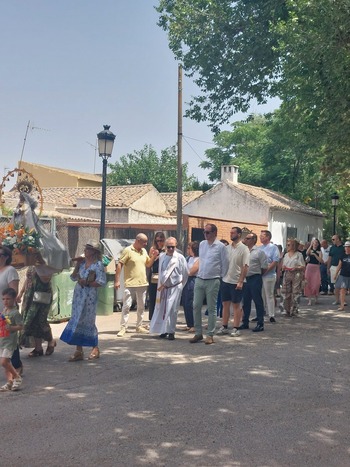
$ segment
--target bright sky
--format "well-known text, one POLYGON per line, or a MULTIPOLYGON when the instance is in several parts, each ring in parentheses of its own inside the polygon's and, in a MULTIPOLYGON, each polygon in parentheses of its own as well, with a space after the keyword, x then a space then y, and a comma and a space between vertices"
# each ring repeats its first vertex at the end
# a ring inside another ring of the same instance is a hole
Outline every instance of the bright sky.
MULTIPOLYGON (((0 43, 2 66, 0 91, 1 165, 2 174, 16 167, 20 158, 28 121, 30 125, 23 156, 24 161, 93 173, 102 173, 102 161, 97 157, 95 162, 96 135, 107 123, 117 136, 110 162, 114 162, 124 155, 140 149, 146 144, 151 144, 158 151, 177 143, 177 63, 168 47, 167 35, 157 24, 156 0, 39 0, 1 0, 0 43)), ((206 180, 206 171, 198 168, 206 149, 212 146, 212 134, 205 123, 199 124, 184 118, 183 162, 189 162, 189 173, 195 174, 201 181, 206 180)), ((191 81, 185 78, 183 87, 184 105, 197 91, 191 81)), ((252 112, 262 112, 277 107, 271 104, 267 106, 251 108, 252 112)))

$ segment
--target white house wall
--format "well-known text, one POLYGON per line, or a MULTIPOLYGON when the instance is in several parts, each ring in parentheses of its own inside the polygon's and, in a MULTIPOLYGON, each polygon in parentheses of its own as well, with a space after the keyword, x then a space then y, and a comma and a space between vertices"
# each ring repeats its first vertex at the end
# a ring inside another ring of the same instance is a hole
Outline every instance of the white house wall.
POLYGON ((287 237, 287 227, 297 228, 296 238, 305 242, 308 240, 308 235, 315 236, 321 240, 323 233, 323 217, 314 216, 298 213, 291 211, 271 210, 270 219, 268 225, 272 235, 272 239, 273 243, 283 245, 285 248, 287 237))
POLYGON ((145 194, 138 200, 132 203, 132 208, 141 211, 145 213, 156 214, 161 214, 163 215, 167 213, 167 209, 164 201, 161 197, 158 191, 154 188, 155 189, 149 191, 145 194))
POLYGON ((261 202, 252 196, 225 184, 219 184, 204 195, 186 205, 183 210, 184 214, 189 216, 211 218, 221 220, 231 220, 241 223, 267 224, 269 220, 269 209, 266 204, 261 202))
POLYGON ((177 218, 173 216, 169 217, 160 216, 149 214, 145 212, 129 209, 129 224, 136 224, 171 224, 176 225, 177 221, 177 218))

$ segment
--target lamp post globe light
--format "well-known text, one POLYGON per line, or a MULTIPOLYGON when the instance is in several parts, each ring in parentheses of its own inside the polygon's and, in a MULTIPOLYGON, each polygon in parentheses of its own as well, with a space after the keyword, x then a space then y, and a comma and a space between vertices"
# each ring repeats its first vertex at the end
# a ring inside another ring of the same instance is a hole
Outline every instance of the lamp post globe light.
POLYGON ((335 192, 331 195, 331 199, 333 208, 333 236, 336 232, 336 211, 339 201, 339 195, 335 192))
POLYGON ((107 167, 107 161, 111 156, 113 149, 114 141, 116 136, 110 130, 110 125, 104 125, 104 130, 97 134, 98 141, 98 145, 99 157, 101 157, 103 162, 102 183, 101 213, 100 234, 100 239, 104 238, 105 232, 105 224, 106 202, 106 189, 107 167))

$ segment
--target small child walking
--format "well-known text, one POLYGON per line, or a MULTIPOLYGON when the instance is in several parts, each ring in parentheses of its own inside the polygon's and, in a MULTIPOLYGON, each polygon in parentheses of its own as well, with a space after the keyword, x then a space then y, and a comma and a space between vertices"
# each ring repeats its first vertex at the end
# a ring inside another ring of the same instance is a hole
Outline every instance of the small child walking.
POLYGON ((4 307, 3 311, 0 317, 1 321, 0 332, 0 351, 1 365, 4 369, 7 380, 6 384, 0 387, 0 392, 9 391, 17 391, 23 382, 21 377, 11 363, 11 358, 14 351, 17 347, 17 343, 18 337, 17 332, 23 329, 23 324, 22 318, 18 310, 16 300, 17 292, 12 288, 6 288, 2 294, 2 299, 4 307))

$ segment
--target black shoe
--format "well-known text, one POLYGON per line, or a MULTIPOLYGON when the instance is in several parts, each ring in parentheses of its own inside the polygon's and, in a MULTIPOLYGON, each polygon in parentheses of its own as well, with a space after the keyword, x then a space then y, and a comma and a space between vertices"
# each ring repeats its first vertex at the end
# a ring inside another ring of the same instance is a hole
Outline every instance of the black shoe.
POLYGON ((246 324, 242 323, 238 328, 240 330, 250 329, 249 328, 249 324, 246 324))
POLYGON ((257 322, 258 320, 257 316, 256 318, 251 319, 251 322, 257 322))
POLYGON ((164 339, 165 338, 169 335, 166 333, 162 333, 164 334, 160 334, 159 337, 164 339))
POLYGON ((270 323, 276 323, 276 321, 274 317, 270 317, 270 321, 269 319, 270 323))
POLYGON ((173 333, 169 333, 168 336, 168 340, 175 340, 175 334, 173 333))
POLYGON ((251 331, 254 332, 260 332, 264 331, 264 326, 260 324, 257 324, 255 328, 251 331))

